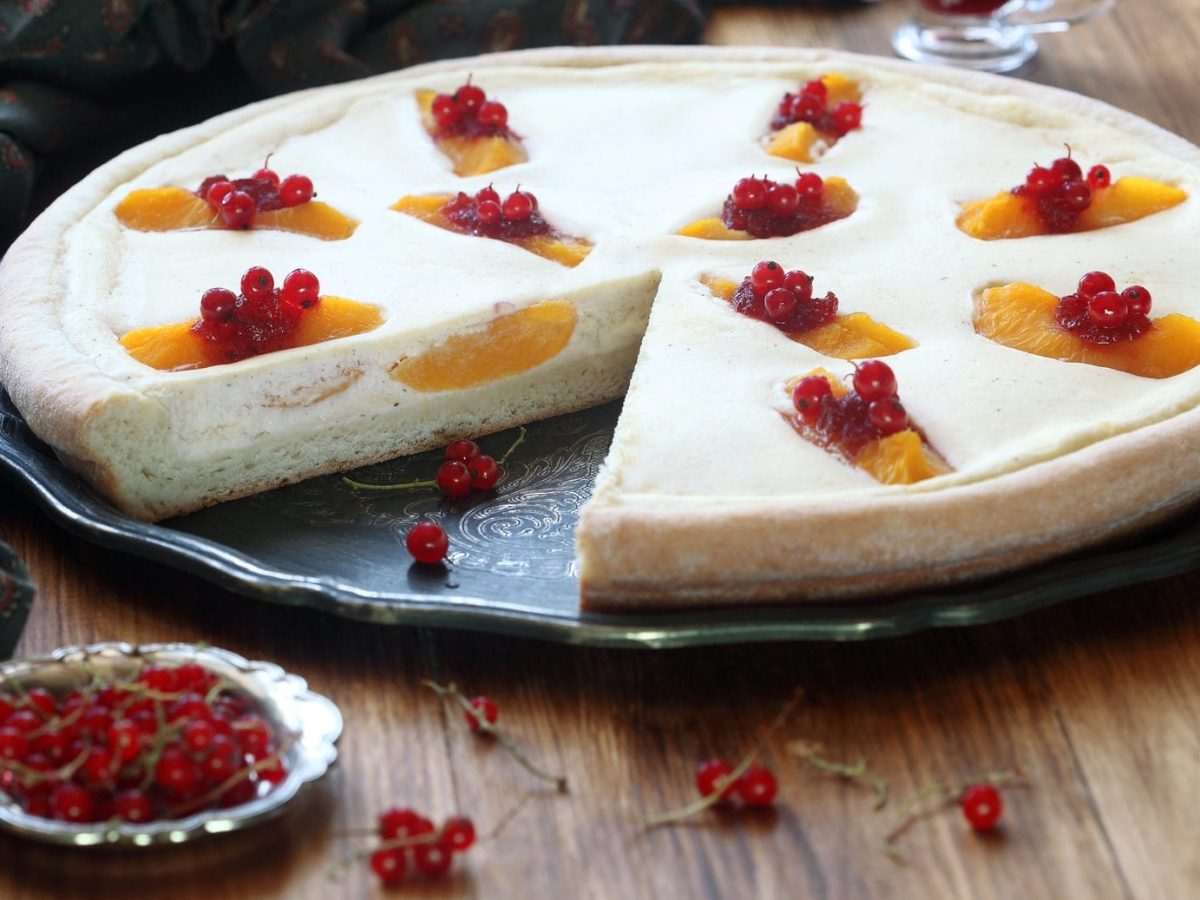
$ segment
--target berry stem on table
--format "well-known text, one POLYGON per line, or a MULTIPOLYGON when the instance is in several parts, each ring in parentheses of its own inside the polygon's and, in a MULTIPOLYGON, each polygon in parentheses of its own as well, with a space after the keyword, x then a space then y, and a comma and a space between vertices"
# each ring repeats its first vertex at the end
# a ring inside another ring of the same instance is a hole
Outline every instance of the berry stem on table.
POLYGON ((879 810, 886 805, 888 797, 888 781, 868 770, 865 759, 861 760, 854 766, 829 760, 819 755, 813 745, 803 741, 792 741, 787 746, 789 752, 803 759, 821 770, 848 780, 860 783, 872 789, 875 794, 874 809, 879 810))

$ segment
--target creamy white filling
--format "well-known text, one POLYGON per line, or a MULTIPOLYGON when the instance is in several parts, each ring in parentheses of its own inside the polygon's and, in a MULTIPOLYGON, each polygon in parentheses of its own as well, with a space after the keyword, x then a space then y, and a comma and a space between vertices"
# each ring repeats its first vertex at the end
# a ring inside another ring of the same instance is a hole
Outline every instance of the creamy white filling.
POLYGON ((988 284, 1022 279, 1064 294, 1087 269, 1106 269, 1123 284, 1141 282, 1154 294, 1154 316, 1177 311, 1200 318, 1200 257, 1183 252, 1186 236, 1200 234, 1200 177, 1193 167, 1108 125, 1063 110, 927 84, 853 63, 841 68, 865 89, 865 123, 807 169, 847 178, 862 200, 852 217, 788 239, 712 243, 671 234, 693 218, 716 214, 734 181, 753 172, 786 179, 794 164, 765 155, 760 140, 780 95, 829 67, 712 62, 582 69, 489 68, 475 80, 506 105, 531 161, 485 176, 460 180, 421 128, 413 93, 418 86, 450 91, 466 79, 467 69, 412 81, 399 77, 307 95, 234 130, 164 159, 118 189, 66 234, 66 295, 60 317, 69 340, 107 374, 161 401, 182 424, 174 438, 196 454, 253 443, 263 429, 286 429, 312 414, 301 408, 264 408, 264 397, 285 394, 298 380, 356 365, 368 372, 347 391, 322 402, 323 415, 336 422, 428 400, 380 373, 398 352, 417 352, 451 331, 484 323, 500 302, 517 307, 661 269, 665 275, 614 451, 624 493, 711 497, 930 489, 994 475, 1159 419, 1200 400, 1200 373, 1155 381, 1095 367, 1057 362, 1003 348, 973 334, 971 292, 988 284), (798 438, 771 405, 772 386, 817 365, 847 373, 851 364, 824 358, 771 328, 731 313, 695 280, 705 272, 738 281, 764 257, 811 272, 818 290, 837 292, 844 312, 863 311, 916 340, 918 348, 890 358, 905 406, 958 473, 914 488, 886 488, 798 438), (234 286, 245 267, 266 264, 278 277, 300 265, 319 274, 323 291, 382 306, 388 319, 375 333, 190 373, 158 373, 131 360, 115 340, 130 328, 191 318, 205 287, 234 286), (972 240, 953 227, 958 205, 1018 184, 1034 161, 1049 163, 1068 142, 1079 162, 1179 184, 1193 196, 1180 207, 1131 224, 1084 234, 989 242, 972 240), (270 153, 272 169, 311 175, 321 199, 362 221, 354 237, 337 243, 273 231, 143 234, 120 227, 111 210, 130 189, 174 184, 193 187, 215 171, 243 177, 270 153), (565 269, 507 244, 449 233, 387 209, 401 195, 476 189, 490 182, 504 194, 519 184, 534 192, 554 225, 597 242, 593 253, 577 270, 565 269))

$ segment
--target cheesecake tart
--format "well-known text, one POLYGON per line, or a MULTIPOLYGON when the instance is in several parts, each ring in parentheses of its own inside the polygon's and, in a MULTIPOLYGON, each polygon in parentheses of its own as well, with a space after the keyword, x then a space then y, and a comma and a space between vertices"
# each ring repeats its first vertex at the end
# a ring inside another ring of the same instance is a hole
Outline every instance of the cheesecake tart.
POLYGON ((620 397, 630 384, 615 439, 577 533, 583 603, 590 609, 797 601, 909 589, 1021 567, 1153 523, 1194 500, 1200 487, 1200 261, 1182 250, 1200 235, 1200 150, 1130 114, 1071 94, 991 77, 831 53, 729 48, 544 50, 449 62, 266 101, 132 149, 95 172, 55 203, 0 264, 0 379, 36 433, 127 514, 152 519, 620 397), (244 272, 262 266, 280 284, 296 268, 320 277, 317 313, 304 337, 222 357, 178 353, 208 318, 239 323, 256 288, 238 293, 244 272), (333 214, 209 222, 198 188, 218 173, 304 173, 333 214), (828 76, 858 111, 843 115, 835 136, 815 127, 803 159, 779 153, 779 109, 828 76), (1054 304, 1112 316, 1143 301, 1111 301, 1130 285, 1154 297, 1143 334, 1112 321, 1061 335, 1054 304), (465 85, 504 105, 503 131, 437 130, 465 85), (799 273, 836 302, 815 336, 794 306, 811 301, 797 275, 784 295, 752 282, 757 265, 799 273), (181 190, 193 215, 185 225, 131 227, 131 194, 181 190), (896 387, 878 397, 856 375, 884 356, 896 387), (830 399, 808 420, 796 392, 826 383, 830 399), (1115 288, 1082 296, 1081 275, 1108 271, 1115 288), (1036 162, 1059 180, 1022 182, 1036 162), (224 303, 200 301, 213 288, 229 288, 224 303))

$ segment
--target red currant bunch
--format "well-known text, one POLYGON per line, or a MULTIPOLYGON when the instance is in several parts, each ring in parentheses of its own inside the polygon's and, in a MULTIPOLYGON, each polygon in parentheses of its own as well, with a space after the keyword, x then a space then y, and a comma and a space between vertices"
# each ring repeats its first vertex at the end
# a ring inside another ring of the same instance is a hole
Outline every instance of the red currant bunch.
POLYGON ((301 317, 320 303, 320 285, 316 276, 306 269, 295 269, 285 277, 281 286, 277 288, 272 273, 264 267, 254 265, 243 274, 240 284, 241 294, 219 287, 206 290, 200 300, 200 316, 191 329, 207 342, 208 347, 216 362, 232 362, 252 356, 287 348, 291 345, 301 317))
POLYGON ((482 453, 478 445, 472 440, 460 440, 449 445, 445 451, 445 460, 438 469, 435 480, 438 490, 447 498, 461 498, 474 491, 487 491, 496 488, 501 472, 499 465, 493 457, 482 453))
POLYGON ((730 780, 736 768, 724 758, 713 758, 698 764, 694 781, 701 796, 705 798, 719 792, 719 803, 736 799, 745 807, 768 807, 773 805, 778 789, 777 780, 770 770, 760 765, 750 765, 738 778, 730 780))
POLYGON ((549 223, 540 215, 537 198, 530 192, 519 188, 503 198, 490 184, 473 195, 460 192, 442 207, 441 212, 455 229, 463 233, 508 240, 518 240, 549 233, 551 229, 549 223))
POLYGON ((431 111, 436 127, 438 137, 455 136, 480 137, 498 136, 505 137, 509 136, 507 108, 501 103, 487 98, 483 89, 470 83, 470 78, 467 83, 461 86, 452 94, 437 94, 432 102, 431 111))
POLYGON ((310 177, 300 174, 293 174, 281 179, 279 175, 265 165, 248 178, 230 179, 223 175, 214 175, 204 179, 195 194, 205 200, 226 227, 236 229, 250 228, 257 213, 297 206, 310 201, 315 195, 310 177))
POLYGON ((801 86, 797 93, 785 93, 770 124, 773 130, 778 130, 797 122, 808 122, 819 131, 839 137, 860 128, 863 110, 861 104, 845 100, 828 107, 828 88, 822 80, 815 79, 801 86))
POLYGON ((799 423, 816 430, 825 442, 839 446, 853 456, 869 441, 894 434, 908 427, 908 415, 898 398, 897 380, 891 367, 879 360, 868 360, 856 365, 852 380, 853 390, 836 396, 828 379, 820 375, 811 375, 799 380, 792 388, 792 399, 799 423))
POLYGON ((798 333, 826 324, 837 316, 838 298, 830 291, 823 297, 814 296, 812 276, 800 270, 785 271, 783 267, 774 261, 762 261, 757 264, 736 290, 731 301, 735 311, 756 319, 768 322, 787 333, 798 333))
POLYGON ((1085 341, 1095 344, 1107 344, 1136 339, 1151 329, 1152 324, 1148 316, 1152 300, 1150 292, 1142 285, 1131 285, 1118 292, 1113 278, 1105 272, 1093 271, 1081 277, 1075 293, 1060 298, 1055 310, 1055 316, 1059 326, 1085 341))
POLYGON ((1068 147, 1068 155, 1055 160, 1050 167, 1034 166, 1027 175, 1024 183, 1013 190, 1013 194, 1027 198, 1033 204, 1036 214, 1051 232, 1066 232, 1073 228, 1080 214, 1092 204, 1095 191, 1111 185, 1111 175, 1107 167, 1101 165, 1093 166, 1085 176, 1080 166, 1070 156, 1068 147))
POLYGON ((474 824, 470 818, 459 816, 448 818, 439 829, 429 819, 410 809, 394 807, 380 815, 377 826, 382 845, 370 854, 370 866, 381 882, 387 885, 398 884, 406 878, 410 867, 430 878, 440 878, 448 873, 455 855, 465 852, 475 843, 476 835, 474 824))
POLYGON ((63 662, 77 686, 60 694, 41 687, 26 687, 16 694, 0 693, 0 791, 12 797, 29 815, 79 824, 117 819, 134 824, 176 819, 204 810, 238 806, 264 794, 287 777, 280 734, 253 699, 198 663, 150 664, 126 675, 101 678, 71 662, 63 662))
POLYGON ((747 232, 756 238, 788 236, 823 225, 847 214, 831 208, 825 203, 826 187, 824 180, 815 173, 799 173, 794 182, 777 182, 769 178, 752 176, 740 179, 734 186, 723 206, 722 221, 729 229, 747 232))

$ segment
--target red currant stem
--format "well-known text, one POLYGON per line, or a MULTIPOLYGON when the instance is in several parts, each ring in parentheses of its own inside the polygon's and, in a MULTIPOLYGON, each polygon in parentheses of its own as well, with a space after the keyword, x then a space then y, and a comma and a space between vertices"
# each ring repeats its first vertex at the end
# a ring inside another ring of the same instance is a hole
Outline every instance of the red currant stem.
POLYGON ((520 426, 518 436, 501 457, 496 461, 498 465, 502 466, 506 463, 518 446, 525 442, 527 431, 526 426, 520 426))
POLYGON ((155 701, 154 710, 156 725, 154 736, 154 743, 150 750, 143 758, 144 774, 140 787, 143 791, 149 788, 154 780, 155 770, 168 741, 168 724, 166 720, 166 712, 163 703, 155 701))
POLYGON ((39 737, 53 728, 72 725, 82 717, 84 710, 83 704, 64 717, 53 716, 36 729, 30 731, 26 737, 33 738, 39 737))
POLYGON ((855 766, 826 759, 818 754, 814 746, 804 741, 794 741, 787 745, 788 751, 820 769, 829 773, 870 787, 875 793, 874 809, 879 810, 886 805, 888 797, 888 784, 886 780, 869 771, 865 759, 859 761, 855 766))
POLYGON ((489 735, 499 742, 510 755, 524 768, 536 777, 554 785, 559 793, 568 793, 568 782, 566 777, 548 772, 532 762, 521 749, 506 733, 483 718, 471 704, 469 699, 459 691, 456 685, 443 686, 426 679, 421 683, 437 692, 441 697, 453 699, 477 723, 479 731, 489 735))
POLYGON ((748 770, 771 737, 780 730, 803 699, 803 691, 798 687, 763 732, 757 745, 747 753, 727 776, 717 779, 713 791, 700 799, 681 808, 648 816, 642 821, 645 827, 652 828, 677 822, 692 817, 722 801, 727 787, 735 783, 748 770))
POLYGON ((6 761, 3 766, 4 770, 13 772, 26 787, 45 781, 69 781, 82 766, 89 756, 94 746, 89 738, 84 744, 78 755, 68 763, 58 769, 46 772, 30 769, 22 764, 14 761, 6 761))
POLYGON ((343 482, 353 488, 363 490, 388 491, 399 491, 423 488, 436 488, 438 483, 434 480, 416 480, 402 483, 384 484, 375 484, 360 482, 343 476, 343 482))
POLYGON ((507 828, 510 823, 518 816, 531 801, 541 795, 543 791, 533 790, 526 790, 518 801, 505 812, 491 829, 477 838, 477 842, 481 843, 497 839, 507 828))
POLYGON ((274 752, 258 760, 250 766, 245 767, 231 774, 228 778, 205 793, 181 805, 169 809, 169 818, 178 818, 191 812, 205 807, 218 799, 227 791, 248 778, 250 774, 259 772, 278 764, 282 758, 295 742, 294 736, 274 752))
POLYGON ((884 837, 883 852, 896 862, 903 863, 907 861, 907 855, 897 844, 898 838, 915 822, 932 814, 946 805, 955 803, 967 788, 976 784, 989 784, 997 787, 1007 785, 1028 785, 1028 775, 1020 768, 986 771, 953 783, 935 783, 924 786, 909 797, 902 805, 897 818, 884 837), (924 808, 926 799, 937 796, 940 802, 935 806, 924 808))
POLYGON ((32 699, 24 686, 19 679, 15 678, 11 680, 11 686, 15 691, 23 707, 32 709, 37 716, 45 723, 50 724, 51 716, 44 712, 32 699))

